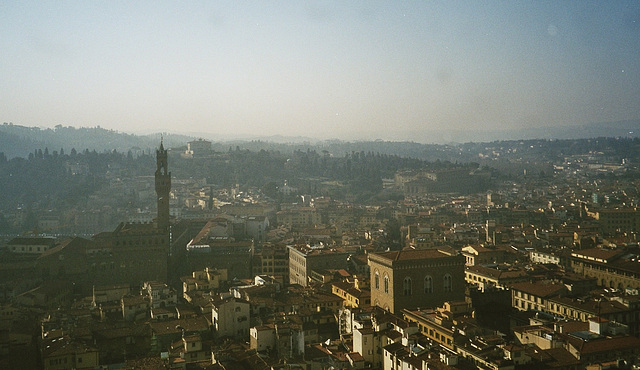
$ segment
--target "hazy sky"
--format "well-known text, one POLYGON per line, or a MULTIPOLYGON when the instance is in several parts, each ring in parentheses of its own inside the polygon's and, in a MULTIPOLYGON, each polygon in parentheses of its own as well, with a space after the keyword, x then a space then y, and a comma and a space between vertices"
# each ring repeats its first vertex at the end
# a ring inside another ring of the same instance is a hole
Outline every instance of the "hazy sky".
POLYGON ((225 135, 300 135, 322 138, 407 140, 429 130, 542 127, 640 118, 640 1, 631 1, 313 1, 4 1, 0 1, 0 121, 29 126, 99 126, 126 132, 204 132, 225 135))

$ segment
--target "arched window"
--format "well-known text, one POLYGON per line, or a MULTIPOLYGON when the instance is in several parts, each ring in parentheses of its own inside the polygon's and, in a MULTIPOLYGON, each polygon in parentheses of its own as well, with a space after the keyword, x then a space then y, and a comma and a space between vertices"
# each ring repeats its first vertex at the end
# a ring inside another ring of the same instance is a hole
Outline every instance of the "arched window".
POLYGON ((389 278, 385 273, 384 278, 384 291, 385 293, 389 293, 389 278))
POLYGON ((412 294, 412 281, 410 277, 406 277, 403 282, 403 295, 406 296, 411 296, 412 294))
POLYGON ((431 276, 426 276, 424 279, 424 291, 426 294, 431 293, 433 293, 433 280, 431 276))
POLYGON ((451 275, 447 273, 447 274, 444 275, 443 282, 443 287, 445 292, 451 292, 452 290, 452 279, 451 275))
POLYGON ((379 275, 378 271, 375 271, 374 279, 374 283, 375 289, 379 289, 379 275))

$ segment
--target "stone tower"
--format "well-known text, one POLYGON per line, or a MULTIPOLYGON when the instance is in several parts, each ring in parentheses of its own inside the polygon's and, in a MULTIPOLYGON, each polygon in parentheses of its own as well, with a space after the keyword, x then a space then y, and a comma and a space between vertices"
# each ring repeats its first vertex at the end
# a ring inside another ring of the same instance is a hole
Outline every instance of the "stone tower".
POLYGON ((163 148, 163 143, 161 138, 160 148, 156 151, 157 167, 155 174, 155 188, 157 196, 157 228, 168 232, 170 224, 169 199, 171 187, 171 174, 168 170, 168 157, 167 150, 163 148))

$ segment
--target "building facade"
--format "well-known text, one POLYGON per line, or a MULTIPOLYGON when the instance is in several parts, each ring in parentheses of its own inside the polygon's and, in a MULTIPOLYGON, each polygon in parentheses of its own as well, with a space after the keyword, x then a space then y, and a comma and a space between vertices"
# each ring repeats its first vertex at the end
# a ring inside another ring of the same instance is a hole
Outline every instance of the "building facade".
POLYGON ((599 286, 621 290, 636 290, 640 289, 640 251, 636 248, 626 250, 622 249, 615 249, 589 248, 591 249, 580 250, 572 252, 570 259, 570 267, 576 273, 583 276, 596 279, 599 286))
POLYGON ((239 339, 243 339, 248 338, 250 326, 250 306, 248 301, 229 296, 222 296, 212 302, 212 325, 218 337, 231 337, 239 339))
POLYGON ((371 278, 371 304, 380 307, 393 313, 398 312, 402 309, 414 309, 420 307, 424 308, 441 306, 445 301, 458 301, 464 299, 465 284, 464 277, 464 270, 465 260, 463 256, 446 253, 439 250, 429 249, 431 250, 408 250, 369 254, 369 262, 371 278))
POLYGON ((168 259, 170 247, 169 214, 169 194, 171 186, 171 173, 167 171, 168 165, 167 152, 161 143, 157 152, 156 189, 158 200, 158 212, 156 223, 120 223, 115 230, 94 235, 91 240, 77 237, 63 241, 40 255, 36 261, 36 269, 46 279, 53 277, 70 280, 79 289, 91 294, 92 285, 128 284, 132 287, 141 286, 144 281, 167 281, 168 259))
POLYGON ((333 248, 317 247, 307 245, 288 246, 289 254, 289 280, 290 284, 297 284, 308 287, 310 272, 315 269, 347 269, 348 265, 347 257, 350 255, 345 251, 333 248))

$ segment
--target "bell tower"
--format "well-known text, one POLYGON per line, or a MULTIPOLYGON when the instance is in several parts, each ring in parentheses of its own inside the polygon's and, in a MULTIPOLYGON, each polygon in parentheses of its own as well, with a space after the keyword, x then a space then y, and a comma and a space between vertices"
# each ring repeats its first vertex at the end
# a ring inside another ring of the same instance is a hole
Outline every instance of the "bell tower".
POLYGON ((171 174, 168 170, 168 158, 167 151, 163 145, 163 140, 161 139, 160 148, 156 151, 157 167, 155 174, 155 188, 157 196, 157 220, 156 220, 158 229, 165 231, 168 231, 170 225, 169 198, 171 187, 171 174))

